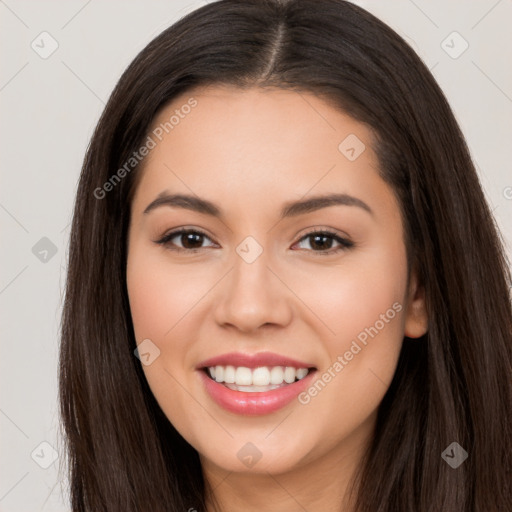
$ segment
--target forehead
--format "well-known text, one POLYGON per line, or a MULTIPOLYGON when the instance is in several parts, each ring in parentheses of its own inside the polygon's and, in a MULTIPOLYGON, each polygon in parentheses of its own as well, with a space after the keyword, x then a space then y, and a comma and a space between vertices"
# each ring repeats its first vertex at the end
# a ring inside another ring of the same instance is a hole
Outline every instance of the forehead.
POLYGON ((149 133, 155 144, 143 162, 135 202, 152 199, 164 190, 191 193, 202 197, 219 198, 224 202, 246 208, 268 206, 286 199, 297 199, 309 193, 323 193, 337 191, 349 194, 369 193, 383 184, 378 172, 379 163, 373 149, 374 138, 370 128, 311 93, 287 90, 254 88, 242 90, 234 87, 218 85, 193 89, 180 95, 159 112, 152 124, 149 133))

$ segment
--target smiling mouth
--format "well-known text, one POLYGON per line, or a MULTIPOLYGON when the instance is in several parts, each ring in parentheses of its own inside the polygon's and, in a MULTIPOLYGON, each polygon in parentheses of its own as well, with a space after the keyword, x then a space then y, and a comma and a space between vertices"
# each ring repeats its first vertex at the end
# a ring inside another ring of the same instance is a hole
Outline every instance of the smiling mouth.
POLYGON ((206 367, 202 369, 210 379, 222 385, 231 390, 250 393, 270 391, 276 389, 282 388, 301 380, 317 369, 313 367, 307 368, 301 368, 278 366, 265 366, 254 368, 242 367, 244 366, 237 367, 229 365, 225 366, 217 365, 219 366, 206 367))

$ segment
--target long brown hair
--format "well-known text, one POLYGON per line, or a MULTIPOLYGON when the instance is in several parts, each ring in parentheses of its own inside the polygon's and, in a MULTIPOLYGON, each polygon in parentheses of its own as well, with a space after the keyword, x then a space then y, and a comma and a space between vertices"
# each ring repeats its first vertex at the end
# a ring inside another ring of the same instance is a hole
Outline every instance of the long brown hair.
POLYGON ((382 176, 392 186, 399 199, 405 226, 409 265, 415 265, 425 289, 429 319, 428 334, 417 340, 405 339, 394 379, 380 406, 375 436, 357 474, 357 510, 361 512, 488 512, 509 510, 512 450, 512 314, 509 293, 510 273, 500 238, 463 137, 447 101, 427 68, 400 36, 368 12, 344 0, 220 0, 193 11, 158 36, 143 49, 120 78, 99 121, 86 154, 78 186, 70 239, 68 272, 62 320, 59 386, 62 422, 68 456, 72 511, 204 511, 209 488, 204 480, 197 451, 185 441, 163 414, 150 390, 134 351, 135 343, 126 286, 126 236, 138 165, 110 187, 103 187, 141 145, 156 114, 173 98, 197 85, 230 84, 241 88, 259 86, 312 92, 373 128, 382 176), (454 470, 440 455, 454 441, 468 452, 468 459, 454 470))

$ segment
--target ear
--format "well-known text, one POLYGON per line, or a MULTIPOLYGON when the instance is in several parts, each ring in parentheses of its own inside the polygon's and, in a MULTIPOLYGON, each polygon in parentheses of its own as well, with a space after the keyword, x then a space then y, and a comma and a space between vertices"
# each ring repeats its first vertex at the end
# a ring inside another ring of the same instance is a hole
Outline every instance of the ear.
POLYGON ((404 335, 410 338, 418 338, 424 335, 428 330, 428 317, 426 309, 425 292, 425 288, 419 281, 416 270, 412 270, 411 274, 406 305, 404 335))

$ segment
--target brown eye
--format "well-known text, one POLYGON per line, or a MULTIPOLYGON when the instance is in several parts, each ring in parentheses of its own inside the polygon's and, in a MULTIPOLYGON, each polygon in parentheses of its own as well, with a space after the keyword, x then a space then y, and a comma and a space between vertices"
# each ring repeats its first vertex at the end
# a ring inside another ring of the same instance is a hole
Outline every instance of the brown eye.
POLYGON ((339 236, 337 233, 326 230, 320 231, 313 231, 305 235, 299 242, 300 243, 305 240, 308 241, 312 252, 333 254, 351 247, 354 245, 351 241, 339 236), (340 246, 332 250, 331 250, 333 243, 336 243, 340 246))
MULTIPOLYGON (((305 241, 309 242, 310 252, 321 254, 334 254, 352 247, 354 244, 349 240, 340 236, 335 232, 326 230, 320 231, 312 231, 301 238, 299 244, 305 241), (338 244, 337 248, 332 249, 333 244, 338 244)), ((196 252, 209 246, 202 246, 206 239, 212 241, 206 234, 198 230, 186 229, 181 229, 169 233, 156 242, 173 251, 181 251, 196 252)))
POLYGON ((172 250, 197 252, 197 250, 205 248, 202 245, 205 239, 211 240, 206 234, 198 230, 182 229, 171 232, 156 242, 172 250), (172 241, 175 240, 182 244, 181 246, 172 241))

